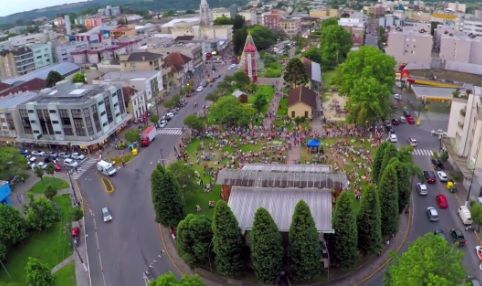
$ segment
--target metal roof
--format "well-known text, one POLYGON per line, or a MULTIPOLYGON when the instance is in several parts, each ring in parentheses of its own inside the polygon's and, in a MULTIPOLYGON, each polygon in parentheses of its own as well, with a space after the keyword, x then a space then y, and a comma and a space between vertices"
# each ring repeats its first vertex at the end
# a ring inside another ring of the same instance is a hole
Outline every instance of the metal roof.
POLYGON ((300 164, 246 164, 242 169, 242 170, 265 171, 291 172, 315 172, 328 173, 332 170, 330 165, 326 165, 318 164, 314 165, 300 164))
POLYGON ((291 188, 267 188, 259 189, 247 187, 233 187, 229 199, 228 204, 236 217, 242 231, 251 230, 255 213, 258 208, 265 208, 272 216, 280 231, 285 232, 289 231, 295 207, 298 202, 302 200, 308 204, 315 222, 316 228, 319 233, 333 233, 332 224, 332 196, 330 192, 325 192, 312 188, 301 189, 291 188))
POLYGON ((418 85, 412 85, 411 87, 414 93, 417 98, 441 99, 449 100, 452 99, 453 95, 452 93, 457 89, 453 88, 430 87, 418 85))
POLYGON ((24 103, 38 96, 37 92, 28 91, 17 94, 12 94, 2 97, 0 97, 0 108, 13 108, 20 104, 24 103))
POLYGON ((35 78, 39 78, 45 80, 46 80, 49 72, 51 71, 55 71, 59 72, 62 76, 67 76, 81 70, 80 67, 74 63, 66 62, 56 64, 50 65, 33 71, 24 75, 11 78, 4 79, 1 81, 8 84, 12 84, 20 82, 24 82, 29 81, 35 78))

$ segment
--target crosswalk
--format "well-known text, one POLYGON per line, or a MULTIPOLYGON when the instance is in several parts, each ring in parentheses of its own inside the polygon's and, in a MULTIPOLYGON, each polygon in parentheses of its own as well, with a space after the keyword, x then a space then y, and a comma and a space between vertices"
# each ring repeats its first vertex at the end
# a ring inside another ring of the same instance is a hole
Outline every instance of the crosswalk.
POLYGON ((415 156, 431 156, 429 157, 433 156, 433 152, 432 150, 424 149, 415 149, 412 151, 412 155, 415 156))
POLYGON ((78 180, 84 173, 94 165, 95 165, 97 161, 96 160, 91 158, 87 158, 74 172, 72 175, 72 177, 74 180, 78 180))
POLYGON ((181 135, 183 131, 182 132, 182 128, 164 128, 157 131, 158 136, 159 135, 181 135))

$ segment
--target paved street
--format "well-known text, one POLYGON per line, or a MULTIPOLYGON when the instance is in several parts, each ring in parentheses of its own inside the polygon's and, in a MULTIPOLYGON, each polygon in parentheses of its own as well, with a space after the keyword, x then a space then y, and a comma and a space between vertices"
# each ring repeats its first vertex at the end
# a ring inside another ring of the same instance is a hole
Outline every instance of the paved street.
MULTIPOLYGON (((86 226, 88 248, 92 285, 123 285, 130 286, 145 285, 144 274, 147 270, 148 276, 154 277, 167 271, 177 272, 163 255, 158 227, 154 220, 155 216, 152 205, 150 189, 150 174, 158 162, 175 159, 174 149, 179 143, 184 118, 188 115, 199 111, 204 104, 208 104, 205 100, 206 95, 215 89, 220 79, 212 85, 188 99, 188 103, 168 124, 166 128, 158 130, 158 136, 150 146, 142 149, 139 155, 116 175, 112 180, 115 187, 115 192, 111 194, 106 193, 99 182, 96 168, 89 168, 79 180, 80 188, 87 203, 86 226), (113 216, 113 221, 107 224, 102 221, 101 210, 103 206, 108 206, 113 216)), ((219 72, 224 75, 234 73, 236 70, 226 71, 225 65, 219 72)))
MULTIPOLYGON (((429 195, 424 197, 420 196, 414 191, 412 194, 413 210, 414 214, 413 224, 409 234, 407 244, 402 248, 402 252, 406 250, 408 245, 420 236, 437 228, 442 229, 448 235, 451 228, 455 227, 463 231, 468 244, 460 249, 465 253, 463 263, 468 273, 480 279, 482 278, 482 273, 479 267, 479 262, 475 254, 474 248, 478 243, 473 233, 464 231, 464 228, 457 214, 457 207, 464 204, 466 193, 463 191, 454 195, 449 192, 442 183, 438 182, 434 185, 427 185, 429 189, 429 195), (429 222, 426 216, 425 211, 428 206, 436 206, 435 196, 440 193, 445 194, 448 199, 448 209, 441 209, 437 208, 440 218, 440 222, 429 222)), ((417 146, 413 153, 414 162, 423 170, 434 170, 430 161, 431 155, 430 151, 438 151, 439 147, 439 141, 437 137, 431 136, 430 131, 433 129, 447 129, 448 115, 434 114, 427 115, 426 113, 422 113, 422 123, 420 126, 404 124, 395 127, 396 133, 398 137, 399 146, 408 144, 408 137, 414 136, 417 140, 417 146)), ((363 285, 383 285, 383 270, 363 285)))

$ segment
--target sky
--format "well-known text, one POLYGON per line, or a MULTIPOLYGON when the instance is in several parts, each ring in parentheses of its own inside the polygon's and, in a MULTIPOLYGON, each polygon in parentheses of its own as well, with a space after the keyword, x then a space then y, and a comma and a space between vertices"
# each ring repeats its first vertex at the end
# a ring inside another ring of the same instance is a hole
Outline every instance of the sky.
POLYGON ((4 16, 20 12, 27 11, 35 9, 64 4, 67 3, 71 3, 84 1, 86 0, 12 0, 0 0, 1 3, 0 8, 0 16, 4 16))

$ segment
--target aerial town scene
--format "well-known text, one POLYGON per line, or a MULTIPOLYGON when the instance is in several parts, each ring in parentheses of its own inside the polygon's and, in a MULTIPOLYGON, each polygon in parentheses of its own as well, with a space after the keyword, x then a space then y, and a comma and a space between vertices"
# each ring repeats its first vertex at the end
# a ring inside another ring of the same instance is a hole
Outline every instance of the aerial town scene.
POLYGON ((0 286, 240 286, 265 285, 390 286, 481 286, 482 276, 482 2, 474 0, 459 2, 437 1, 258 0, 4 0, 0 5, 0 286))

